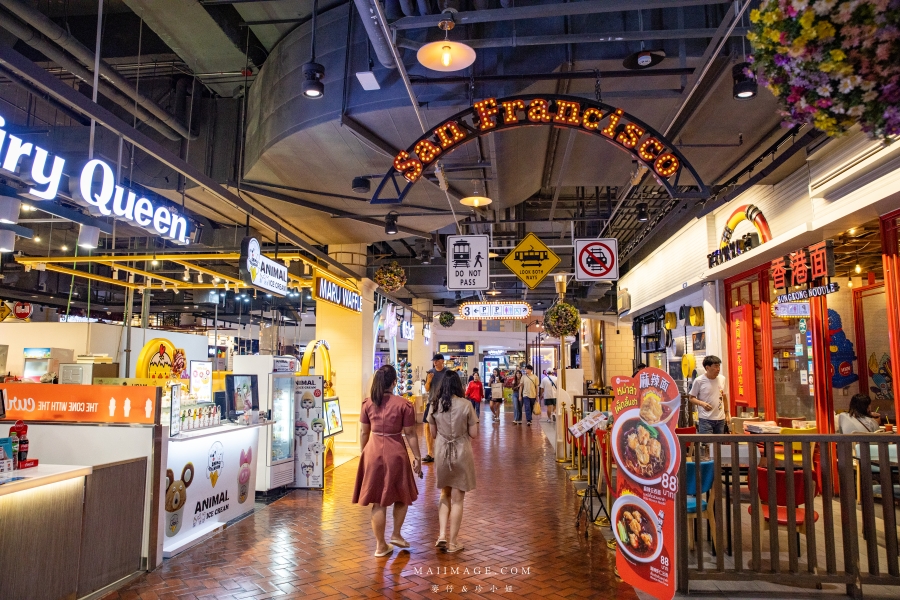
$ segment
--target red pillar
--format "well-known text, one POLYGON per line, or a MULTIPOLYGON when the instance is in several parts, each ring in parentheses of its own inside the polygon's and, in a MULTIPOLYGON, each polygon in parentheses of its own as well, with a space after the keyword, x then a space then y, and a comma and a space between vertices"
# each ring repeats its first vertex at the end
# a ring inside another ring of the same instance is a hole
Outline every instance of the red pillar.
MULTIPOLYGON (((896 211, 881 217, 881 256, 884 267, 884 290, 887 302, 888 336, 892 366, 896 367, 900 360, 900 258, 897 254, 899 250, 897 236, 898 220, 900 220, 900 211, 896 211)), ((900 418, 900 377, 894 377, 892 385, 894 390, 894 419, 900 418)))

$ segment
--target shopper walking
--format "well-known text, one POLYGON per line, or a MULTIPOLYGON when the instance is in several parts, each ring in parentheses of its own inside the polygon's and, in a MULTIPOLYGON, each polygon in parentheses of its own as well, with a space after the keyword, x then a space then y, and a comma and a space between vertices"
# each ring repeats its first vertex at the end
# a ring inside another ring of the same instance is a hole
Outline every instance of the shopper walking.
POLYGON ((428 420, 428 415, 432 401, 448 371, 444 368, 444 356, 438 353, 433 356, 433 368, 427 372, 425 383, 425 389, 428 394, 428 400, 426 404, 423 419, 423 423, 425 423, 424 434, 426 441, 426 455, 421 461, 425 463, 430 463, 434 461, 433 454, 434 450, 433 445, 433 436, 429 430, 430 426, 428 420))
POLYGON ((464 398, 461 380, 455 377, 447 377, 442 381, 439 393, 435 395, 429 417, 432 435, 436 437, 436 464, 437 486, 441 491, 439 514, 439 535, 435 546, 449 553, 457 553, 465 548, 457 539, 462 521, 465 493, 475 489, 475 466, 471 442, 478 434, 478 418, 471 403, 464 398))
POLYGON ((522 375, 518 368, 512 378, 512 398, 514 410, 514 424, 521 424, 522 416, 521 393, 521 385, 522 375))
POLYGON ((533 406, 538 397, 538 392, 539 382, 538 378, 534 373, 534 367, 528 363, 525 367, 525 374, 520 383, 521 390, 520 395, 521 401, 523 405, 528 426, 530 426, 532 421, 533 406))
POLYGON ((546 372, 541 382, 540 392, 541 398, 545 406, 547 415, 547 422, 556 420, 555 412, 557 400, 557 378, 550 372, 546 372))
POLYGON ((702 362, 705 372, 694 380, 689 395, 690 404, 697 406, 699 419, 697 434, 724 434, 726 427, 726 417, 730 412, 727 406, 727 398, 725 394, 725 377, 720 375, 721 365, 721 359, 713 355, 707 355, 702 362))
POLYGON ((480 419, 480 406, 483 400, 485 391, 484 386, 480 379, 478 372, 476 371, 466 387, 465 397, 471 401, 477 417, 480 419))
POLYGON ((419 448, 416 430, 415 411, 412 404, 405 399, 391 393, 397 381, 397 373, 392 365, 384 365, 375 372, 369 396, 363 403, 360 416, 361 429, 360 434, 361 453, 352 501, 364 506, 372 504, 371 522, 376 541, 375 557, 390 555, 394 547, 409 548, 409 543, 402 537, 401 530, 409 505, 417 499, 418 492, 413 472, 422 477, 419 448), (385 540, 386 512, 389 506, 393 507, 393 531, 388 544, 385 540), (414 457, 411 467, 401 432, 405 435, 414 457))
POLYGON ((493 422, 500 422, 500 407, 503 403, 504 399, 503 394, 503 379, 499 369, 495 368, 489 382, 490 390, 490 407, 493 414, 493 422))

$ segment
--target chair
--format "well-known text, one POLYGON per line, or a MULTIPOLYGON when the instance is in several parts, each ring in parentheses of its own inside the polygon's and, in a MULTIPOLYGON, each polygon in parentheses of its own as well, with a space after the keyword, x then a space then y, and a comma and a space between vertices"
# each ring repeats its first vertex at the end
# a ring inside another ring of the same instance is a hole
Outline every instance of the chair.
MULTIPOLYGON (((780 435, 796 435, 815 434, 818 430, 814 427, 809 428, 798 429, 790 428, 781 428, 780 435)), ((795 464, 802 462, 802 442, 794 442, 791 444, 793 459, 795 464)), ((785 451, 782 444, 780 448, 776 446, 774 457, 775 462, 785 460, 785 451)), ((815 451, 815 443, 810 443, 810 456, 812 457, 815 451)))
MULTIPOLYGON (((853 444, 853 457, 854 469, 856 477, 856 486, 857 504, 861 504, 861 477, 860 464, 859 460, 861 456, 860 444, 853 444)), ((881 490, 882 488, 879 477, 880 473, 880 465, 871 464, 873 489, 873 493, 876 498, 882 496, 881 490)), ((888 449, 889 460, 891 468, 897 465, 897 444, 889 444, 888 449)), ((870 459, 873 461, 880 461, 878 444, 872 443, 869 448, 870 452, 870 459)), ((900 499, 900 488, 894 484, 894 495, 895 499, 900 499)), ((873 438, 873 442, 884 441, 885 437, 880 436, 873 438)), ((869 434, 875 436, 878 434, 869 434)))
MULTIPOLYGON (((806 502, 804 473, 802 469, 798 469, 793 472, 795 505, 794 509, 796 530, 795 531, 798 537, 798 554, 800 550, 799 533, 806 535, 809 513, 807 509, 801 508, 806 502)), ((787 527, 788 523, 787 490, 787 475, 785 470, 775 469, 776 489, 776 502, 774 534, 777 534, 777 527, 787 527)), ((771 521, 771 507, 767 504, 769 500, 768 471, 767 467, 757 467, 758 495, 760 500, 762 516, 769 525, 770 530, 774 530, 771 521)), ((820 515, 812 509, 812 524, 818 521, 820 515)), ((753 504, 748 507, 748 513, 752 514, 753 504)), ((818 495, 818 488, 814 494, 818 495)))
MULTIPOLYGON (((696 522, 698 511, 698 500, 699 502, 699 509, 709 521, 711 528, 713 544, 713 548, 717 549, 716 531, 714 507, 715 494, 713 490, 714 470, 714 461, 704 461, 700 463, 700 471, 701 487, 699 495, 696 489, 696 474, 695 470, 697 462, 687 461, 686 466, 686 474, 685 489, 687 497, 687 513, 689 526, 692 520, 696 522), (702 495, 709 493, 708 499, 704 501, 702 495)), ((695 542, 694 534, 689 534, 689 549, 693 550, 695 542)))
MULTIPOLYGON (((675 432, 676 436, 681 435, 697 434, 697 428, 694 426, 680 428, 676 427, 675 432)), ((693 456, 693 447, 689 445, 686 452, 686 456, 689 457, 693 456)))

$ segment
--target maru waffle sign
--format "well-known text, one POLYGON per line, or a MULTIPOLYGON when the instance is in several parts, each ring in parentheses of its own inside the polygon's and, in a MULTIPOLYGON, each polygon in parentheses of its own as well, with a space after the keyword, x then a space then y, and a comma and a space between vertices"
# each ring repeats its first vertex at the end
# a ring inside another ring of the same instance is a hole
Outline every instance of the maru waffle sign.
POLYGON ((355 312, 361 312, 362 308, 362 299, 360 294, 354 290, 327 279, 321 277, 317 277, 314 286, 316 299, 325 301, 355 312))

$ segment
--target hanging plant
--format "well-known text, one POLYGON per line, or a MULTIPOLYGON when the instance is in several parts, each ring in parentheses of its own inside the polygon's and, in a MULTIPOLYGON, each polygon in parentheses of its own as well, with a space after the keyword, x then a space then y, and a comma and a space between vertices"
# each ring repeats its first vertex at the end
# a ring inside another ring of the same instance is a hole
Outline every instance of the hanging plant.
POLYGON ((779 99, 785 121, 788 125, 810 124, 831 136, 841 135, 857 123, 873 137, 885 139, 900 132, 900 3, 896 0, 856 0, 841 2, 834 0, 763 0, 760 8, 751 11, 752 30, 748 35, 754 50, 751 60, 757 73, 744 73, 755 77, 779 99))
POLYGON ((394 292, 400 289, 405 285, 407 280, 405 272, 401 266, 397 261, 392 261, 388 264, 384 265, 377 269, 374 275, 374 281, 387 292, 394 292))
POLYGON ((446 311, 440 313, 439 318, 439 324, 444 327, 447 328, 451 327, 454 323, 456 319, 455 315, 452 312, 446 311))
POLYGON ((547 333, 554 337, 562 339, 566 336, 573 336, 578 332, 580 325, 580 314, 577 308, 564 302, 558 302, 544 313, 544 328, 547 333))

